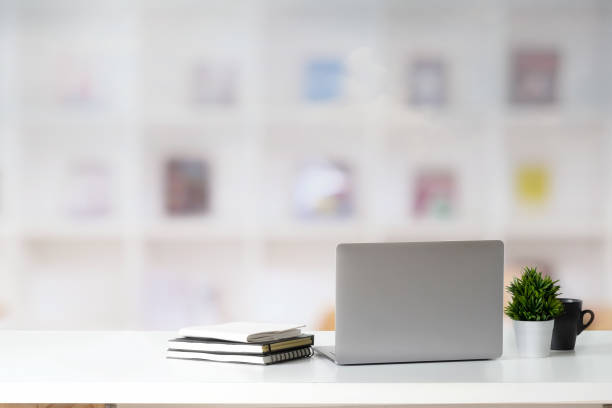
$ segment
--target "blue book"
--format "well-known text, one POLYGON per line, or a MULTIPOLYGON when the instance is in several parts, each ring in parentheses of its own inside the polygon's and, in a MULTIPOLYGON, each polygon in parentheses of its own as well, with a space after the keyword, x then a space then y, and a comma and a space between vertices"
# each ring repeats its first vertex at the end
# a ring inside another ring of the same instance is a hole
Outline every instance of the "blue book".
POLYGON ((316 102, 322 102, 336 100, 342 95, 342 80, 345 73, 345 69, 344 65, 340 60, 334 59, 314 59, 307 63, 305 68, 304 91, 304 98, 309 101, 316 102))

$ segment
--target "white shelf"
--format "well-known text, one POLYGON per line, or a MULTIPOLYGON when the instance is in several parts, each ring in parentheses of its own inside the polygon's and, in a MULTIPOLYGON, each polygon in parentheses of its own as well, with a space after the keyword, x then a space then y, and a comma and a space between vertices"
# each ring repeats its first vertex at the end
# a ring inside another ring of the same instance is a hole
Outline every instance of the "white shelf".
POLYGON ((72 221, 73 222, 55 223, 42 223, 35 225, 26 225, 21 232, 24 239, 31 240, 53 241, 56 240, 120 240, 126 232, 126 228, 121 224, 117 222, 97 221, 84 221, 80 222, 72 221))
POLYGON ((547 109, 543 108, 538 109, 516 108, 509 108, 503 112, 504 122, 509 126, 561 127, 574 128, 598 126, 602 126, 606 118, 606 111, 595 112, 593 109, 583 110, 579 110, 552 108, 547 109))
POLYGON ((78 128, 93 127, 100 127, 105 129, 109 129, 126 126, 131 120, 127 113, 99 108, 87 107, 68 107, 64 108, 50 108, 47 110, 28 111, 22 112, 23 117, 27 117, 26 123, 27 128, 41 128, 62 129, 74 127, 78 128))
POLYGON ((605 229, 601 222, 591 222, 577 223, 566 220, 547 220, 545 221, 520 221, 510 224, 506 229, 505 237, 510 240, 533 241, 543 241, 547 242, 581 240, 579 241, 589 240, 602 242, 606 235, 605 229))
POLYGON ((484 235, 484 231, 483 227, 476 224, 469 224, 456 221, 414 221, 416 222, 400 223, 387 229, 383 229, 390 240, 405 240, 409 241, 428 240, 464 240, 483 239, 484 235))
POLYGON ((345 104, 327 104, 307 103, 305 102, 297 105, 290 105, 286 107, 270 106, 265 109, 265 123, 272 125, 289 125, 293 127, 306 126, 312 126, 347 127, 362 127, 369 112, 364 106, 345 104))
MULTIPOLYGON (((487 233, 483 225, 458 221, 405 221, 392 225, 374 224, 349 220, 339 221, 295 221, 284 224, 266 225, 261 232, 250 231, 245 225, 234 225, 217 220, 204 221, 184 219, 173 221, 164 221, 137 226, 127 227, 121 223, 91 222, 70 222, 20 227, 12 227, 0 224, 0 237, 34 240, 63 240, 76 239, 95 240, 100 239, 119 240, 136 235, 151 241, 199 240, 204 241, 245 241, 252 240, 275 241, 359 241, 370 238, 375 231, 390 240, 456 240, 483 239, 487 233)), ((503 227, 503 235, 498 238, 514 241, 537 241, 546 242, 569 241, 596 241, 603 242, 609 235, 604 227, 598 223, 584 224, 564 224, 562 220, 556 221, 535 221, 523 220, 503 227)))
POLYGON ((216 220, 201 220, 185 218, 181 220, 167 220, 149 224, 144 226, 143 237, 148 240, 159 241, 192 240, 215 241, 241 241, 244 237, 244 228, 239 225, 234 225, 216 220))
MULTIPOLYGON (((518 247, 572 243, 589 246, 589 254, 605 267, 592 272, 609 276, 612 257, 612 194, 600 200, 608 222, 590 220, 589 202, 597 200, 596 189, 612 191, 612 145, 599 149, 612 135, 608 102, 594 104, 590 95, 575 94, 575 81, 590 77, 606 83, 591 67, 610 66, 612 56, 598 51, 593 41, 576 41, 562 49, 565 71, 559 79, 570 85, 558 106, 521 108, 507 104, 507 51, 542 28, 537 18, 517 33, 513 6, 495 2, 483 7, 483 20, 464 7, 387 1, 360 8, 348 3, 331 4, 333 18, 325 18, 325 8, 306 2, 291 5, 263 2, 234 5, 186 0, 169 5, 130 4, 117 27, 102 27, 119 9, 111 7, 101 19, 83 8, 65 21, 72 7, 61 6, 48 15, 37 12, 39 5, 28 4, 24 18, 19 17, 20 3, 12 2, 7 13, 0 13, 0 62, 13 65, 0 73, 0 87, 7 114, 0 130, 0 243, 13 246, 0 261, 0 270, 10 271, 10 293, 17 299, 27 290, 31 254, 20 247, 84 241, 92 246, 110 242, 118 247, 123 303, 133 328, 141 324, 143 282, 155 250, 175 251, 183 245, 212 252, 206 257, 215 258, 216 245, 241 248, 235 260, 239 267, 221 290, 240 286, 238 280, 266 282, 267 249, 287 243, 283 257, 296 248, 326 250, 341 241, 503 239, 518 247), (126 59, 117 81, 127 81, 119 99, 111 95, 107 107, 22 106, 20 101, 57 100, 56 90, 39 95, 36 86, 49 86, 51 67, 32 82, 33 63, 54 59, 55 52, 23 60, 20 47, 37 45, 41 37, 57 45, 65 41, 87 57, 97 53, 126 59), (58 158, 53 164, 59 180, 64 162, 54 154, 67 152, 109 159, 119 185, 113 207, 117 217, 97 221, 75 220, 36 222, 30 218, 38 203, 52 202, 57 187, 44 182, 34 188, 27 183, 46 179, 45 159, 58 158), (355 176, 356 217, 340 220, 302 220, 291 217, 289 191, 294 162, 317 155, 345 160, 355 176), (301 100, 303 60, 311 56, 338 55, 346 61, 363 52, 362 43, 372 52, 365 62, 384 69, 383 77, 375 80, 379 94, 364 102, 311 103, 301 100), (541 220, 515 217, 512 166, 522 158, 539 159, 539 153, 549 154, 555 171, 564 170, 563 177, 575 175, 572 159, 587 163, 589 179, 602 179, 585 186, 582 173, 568 183, 581 183, 553 198, 566 204, 565 195, 573 194, 580 199, 555 209, 556 218, 541 220), (209 161, 213 177, 211 217, 156 219, 162 211, 160 182, 165 154, 191 154, 209 161), (406 210, 410 203, 406 186, 412 170, 427 165, 452 167, 459 176, 462 196, 456 218, 448 220, 411 220, 406 210), (406 57, 430 50, 449 59, 449 104, 439 109, 421 109, 405 104, 406 57), (232 106, 191 106, 186 88, 193 63, 216 58, 235 61, 240 67, 240 89, 232 106), (87 28, 88 17, 96 21, 89 36, 71 36, 71 30, 87 28), (26 195, 39 187, 49 187, 48 195, 26 195), (577 213, 589 213, 584 222, 574 220, 577 213), (110 45, 125 34, 129 41, 110 45), (574 158, 574 147, 584 147, 574 158), (268 187, 284 193, 269 194, 268 187)), ((612 9, 605 15, 584 5, 590 11, 572 23, 573 11, 557 8, 548 20, 559 38, 545 38, 546 43, 563 45, 574 32, 612 23, 612 9)), ((606 292, 612 292, 612 278, 606 278, 606 292)), ((101 2, 95 2, 94 9, 107 10, 101 2)), ((314 261, 331 267, 328 258, 314 261)), ((599 38, 605 46, 612 38, 599 38)))
POLYGON ((388 126, 392 128, 403 129, 413 129, 446 130, 459 128, 474 127, 481 123, 487 119, 488 113, 461 112, 448 108, 444 109, 424 108, 416 108, 409 105, 403 106, 392 106, 387 109, 387 113, 384 119, 388 122, 388 126))
POLYGON ((311 241, 334 242, 338 243, 344 241, 361 241, 368 238, 370 228, 366 225, 348 219, 346 220, 333 220, 327 221, 323 220, 295 222, 279 225, 272 224, 265 226, 262 235, 263 239, 269 241, 302 241, 306 242, 311 241))
POLYGON ((144 122, 149 126, 191 128, 217 128, 221 127, 238 128, 243 125, 248 118, 245 113, 244 108, 238 107, 199 107, 195 106, 191 108, 186 106, 182 109, 176 109, 172 111, 167 111, 145 110, 144 122))

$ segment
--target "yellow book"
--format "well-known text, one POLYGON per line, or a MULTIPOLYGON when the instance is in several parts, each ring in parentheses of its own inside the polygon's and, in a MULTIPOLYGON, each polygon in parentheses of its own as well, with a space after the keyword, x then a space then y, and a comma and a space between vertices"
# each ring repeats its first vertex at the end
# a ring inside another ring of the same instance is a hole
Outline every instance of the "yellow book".
POLYGON ((548 169, 544 166, 535 164, 537 165, 523 165, 516 169, 515 186, 517 197, 521 203, 529 205, 540 205, 546 203, 550 194, 550 174, 548 169))

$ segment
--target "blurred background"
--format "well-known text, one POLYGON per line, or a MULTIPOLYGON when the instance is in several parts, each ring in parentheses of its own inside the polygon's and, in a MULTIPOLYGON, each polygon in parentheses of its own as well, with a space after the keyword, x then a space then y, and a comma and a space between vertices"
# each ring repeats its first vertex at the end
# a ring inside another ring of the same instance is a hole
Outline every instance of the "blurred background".
POLYGON ((507 281, 525 266, 535 266, 561 281, 563 295, 584 299, 584 306, 595 310, 594 328, 612 328, 612 3, 605 0, 570 1, 430 0, 142 1, 0 0, 0 327, 42 329, 174 329, 189 324, 244 320, 305 322, 312 328, 333 328, 335 249, 337 242, 479 239, 504 239, 507 281))

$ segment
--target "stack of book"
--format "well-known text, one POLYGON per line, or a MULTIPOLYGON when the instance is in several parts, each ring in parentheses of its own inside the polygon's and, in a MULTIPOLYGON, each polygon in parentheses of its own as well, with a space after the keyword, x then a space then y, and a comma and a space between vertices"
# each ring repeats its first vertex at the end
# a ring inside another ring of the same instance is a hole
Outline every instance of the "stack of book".
POLYGON ((314 335, 300 333, 303 326, 237 322, 217 325, 189 327, 181 329, 178 334, 182 337, 169 340, 168 344, 167 357, 175 359, 205 360, 223 362, 248 363, 265 365, 307 357, 313 356, 314 335))

